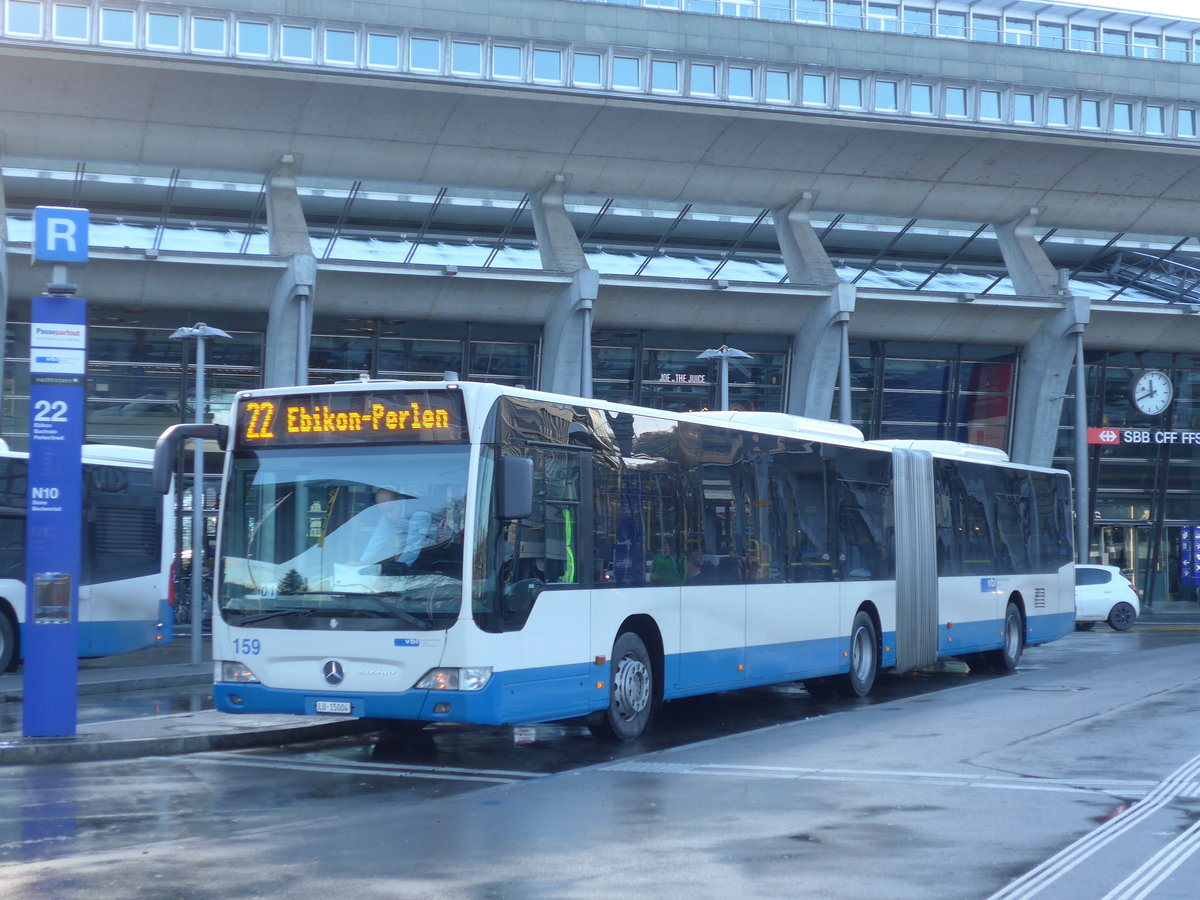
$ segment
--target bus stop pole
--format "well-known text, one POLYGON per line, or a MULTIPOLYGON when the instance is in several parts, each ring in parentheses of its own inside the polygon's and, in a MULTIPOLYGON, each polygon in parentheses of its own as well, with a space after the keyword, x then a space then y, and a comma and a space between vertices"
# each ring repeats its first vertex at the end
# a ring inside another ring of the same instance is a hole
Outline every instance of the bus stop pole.
POLYGON ((1087 399, 1086 392, 1087 380, 1085 364, 1082 326, 1076 326, 1074 405, 1074 444, 1075 466, 1074 475, 1076 507, 1076 562, 1086 564, 1089 560, 1091 519, 1089 508, 1090 487, 1089 482, 1089 448, 1087 442, 1087 399))
MULTIPOLYGON (((192 510, 191 608, 191 665, 201 665, 203 610, 204 512, 204 452, 203 441, 196 439, 194 443, 192 510)), ((205 419, 205 337, 199 334, 196 341, 195 374, 196 397, 195 404, 195 423, 203 424, 205 419)))
MULTIPOLYGON (((203 615, 205 538, 204 529, 204 455, 203 440, 196 439, 194 450, 192 501, 191 620, 191 665, 201 665, 201 656, 203 615)), ((205 423, 205 342, 207 338, 219 337, 228 339, 233 337, 221 329, 200 322, 193 326, 180 327, 170 336, 172 340, 196 340, 195 370, 195 424, 205 423)))

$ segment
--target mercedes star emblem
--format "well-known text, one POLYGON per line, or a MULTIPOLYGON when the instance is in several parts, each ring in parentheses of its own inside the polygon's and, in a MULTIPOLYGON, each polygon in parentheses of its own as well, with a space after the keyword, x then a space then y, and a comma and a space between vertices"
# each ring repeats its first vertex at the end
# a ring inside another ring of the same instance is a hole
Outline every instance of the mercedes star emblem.
POLYGON ((326 681, 332 685, 339 685, 344 679, 344 672, 342 664, 335 660, 331 660, 325 663, 323 670, 323 674, 326 681))

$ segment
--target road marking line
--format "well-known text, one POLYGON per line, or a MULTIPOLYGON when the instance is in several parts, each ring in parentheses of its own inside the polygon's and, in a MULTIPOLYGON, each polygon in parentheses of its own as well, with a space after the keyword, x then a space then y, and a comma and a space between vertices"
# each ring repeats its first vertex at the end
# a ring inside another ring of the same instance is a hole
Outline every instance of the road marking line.
MULTIPOLYGON (((542 777, 541 773, 532 773, 524 771, 506 770, 497 770, 443 766, 435 766, 407 763, 386 763, 365 761, 336 764, 361 767, 394 770, 398 768, 434 773, 483 774, 498 776, 507 776, 519 780, 542 777)), ((277 757, 251 756, 229 751, 214 751, 195 755, 217 759, 240 759, 244 758, 267 759, 281 759, 277 757)), ((320 765, 325 763, 319 760, 299 760, 320 765)))
POLYGON ((877 783, 922 783, 932 786, 975 787, 1005 790, 1094 793, 1098 791, 1125 797, 1146 795, 1157 782, 1107 779, 1064 779, 1028 778, 960 773, 940 773, 735 765, 672 763, 630 760, 604 767, 604 771, 619 771, 674 775, 694 775, 751 778, 778 778, 801 780, 877 783))
POLYGON ((1197 822, 1164 847, 1106 895, 1102 900, 1144 900, 1155 887, 1171 875, 1195 853, 1200 849, 1200 822, 1197 822))
POLYGON ((150 757, 154 759, 205 763, 213 765, 234 765, 285 770, 424 779, 496 783, 507 784, 544 777, 541 773, 524 773, 428 766, 373 763, 340 763, 300 760, 273 759, 262 757, 239 756, 231 753, 214 753, 210 754, 195 754, 184 757, 150 757))
POLYGON ((1032 897, 1086 860, 1098 851, 1167 805, 1189 787, 1200 771, 1200 755, 1190 760, 1170 775, 1146 796, 991 896, 987 900, 1021 900, 1032 897))

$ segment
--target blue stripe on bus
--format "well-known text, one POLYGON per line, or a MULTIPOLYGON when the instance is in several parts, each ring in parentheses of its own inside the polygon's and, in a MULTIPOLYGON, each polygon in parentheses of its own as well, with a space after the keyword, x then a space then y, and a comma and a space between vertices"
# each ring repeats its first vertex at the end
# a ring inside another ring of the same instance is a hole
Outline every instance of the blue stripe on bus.
MULTIPOLYGON (((466 722, 495 725, 533 723, 580 716, 609 704, 609 665, 580 664, 576 665, 498 672, 483 691, 473 692, 413 690, 397 693, 365 693, 276 689, 257 683, 215 683, 214 694, 216 709, 230 713, 315 715, 317 701, 349 702, 351 716, 403 720, 466 722), (434 711, 438 704, 449 705, 445 711, 434 711)), ((726 650, 670 656, 664 660, 667 699, 838 674, 848 672, 848 637, 754 647, 744 651, 726 650), (682 671, 693 678, 687 685, 679 682, 682 671), (746 669, 737 671, 737 661, 747 659, 746 669)), ((956 624, 953 629, 939 628, 942 657, 1001 647, 1001 621, 956 624)), ((1032 617, 1028 644, 1049 641, 1073 629, 1074 617, 1071 613, 1032 617)), ((895 632, 883 634, 883 666, 895 664, 895 632)))
POLYGON ((358 693, 335 691, 306 691, 270 688, 261 684, 217 682, 214 686, 214 699, 217 710, 234 713, 271 713, 315 715, 317 701, 350 702, 350 715, 358 717, 429 721, 468 722, 480 724, 526 724, 583 715, 592 707, 589 692, 599 695, 598 705, 601 709, 608 703, 607 666, 602 667, 604 690, 596 689, 591 664, 497 673, 485 689, 475 692, 412 690, 396 693, 358 693), (438 705, 445 705, 447 709, 436 711, 438 705))
MULTIPOLYGON (((967 653, 1001 648, 1003 641, 1003 621, 998 619, 994 620, 960 623, 954 623, 953 627, 938 625, 939 657, 950 657, 967 653)), ((1025 642, 1027 646, 1042 644, 1062 637, 1074 629, 1074 612, 1034 615, 1029 617, 1026 622, 1025 642)))
POLYGON ((1074 631, 1075 621, 1075 614, 1073 610, 1066 613, 1036 615, 1030 616, 1027 622, 1026 644, 1030 646, 1042 644, 1058 639, 1074 631))
MULTIPOLYGON (((471 722, 481 724, 524 724, 579 716, 609 705, 609 665, 587 664, 498 672, 484 690, 477 692, 435 692, 421 689, 397 693, 366 693, 277 689, 254 683, 215 683, 214 694, 216 709, 233 713, 273 713, 314 715, 317 700, 350 702, 352 716, 434 721, 471 722), (436 704, 449 704, 449 710, 435 713, 436 704)), ((737 661, 747 658, 743 650, 726 650, 670 656, 664 660, 667 684, 664 699, 784 682, 847 671, 849 661, 840 657, 846 638, 752 648, 753 656, 766 669, 737 671, 737 661), (700 680, 681 685, 678 675, 684 669, 700 680)))

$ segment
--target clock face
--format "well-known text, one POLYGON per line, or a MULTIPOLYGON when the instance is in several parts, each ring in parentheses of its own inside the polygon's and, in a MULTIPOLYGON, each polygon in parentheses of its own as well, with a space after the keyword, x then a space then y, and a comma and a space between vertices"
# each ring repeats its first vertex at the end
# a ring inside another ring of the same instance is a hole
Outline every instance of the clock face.
POLYGON ((1131 399, 1136 410, 1147 415, 1158 415, 1165 411, 1173 400, 1173 385, 1170 379, 1164 372, 1153 370, 1141 373, 1132 384, 1131 399))

